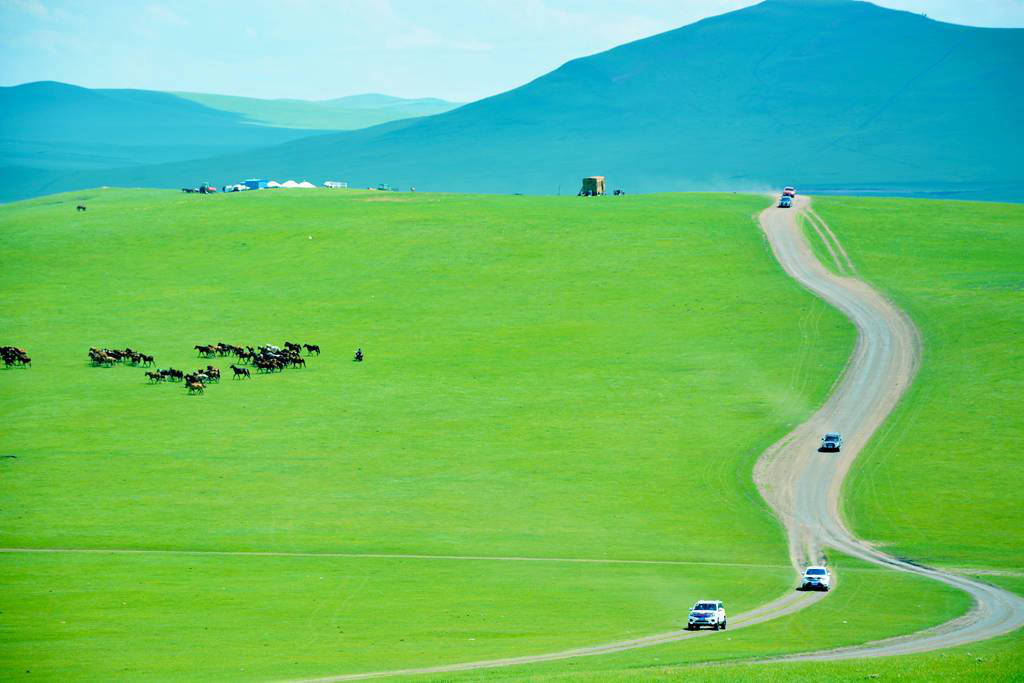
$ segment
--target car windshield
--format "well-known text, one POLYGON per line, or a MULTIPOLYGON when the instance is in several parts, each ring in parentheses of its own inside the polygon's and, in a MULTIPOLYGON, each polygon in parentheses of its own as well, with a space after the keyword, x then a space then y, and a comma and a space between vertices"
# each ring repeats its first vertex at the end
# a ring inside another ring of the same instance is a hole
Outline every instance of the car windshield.
POLYGON ((816 569, 812 568, 807 570, 806 573, 808 575, 824 575, 827 573, 825 569, 816 569))
POLYGON ((826 435, 825 440, 828 441, 837 441, 839 437, 837 436, 839 435, 829 434, 831 435, 826 435))
POLYGON ((694 608, 694 610, 698 610, 713 611, 717 609, 717 605, 713 603, 698 603, 694 608))

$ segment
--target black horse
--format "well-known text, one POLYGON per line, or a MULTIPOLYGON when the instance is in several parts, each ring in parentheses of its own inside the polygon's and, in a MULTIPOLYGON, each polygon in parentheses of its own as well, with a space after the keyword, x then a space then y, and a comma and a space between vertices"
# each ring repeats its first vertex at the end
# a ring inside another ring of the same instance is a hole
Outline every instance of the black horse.
POLYGON ((308 355, 312 355, 314 353, 319 356, 321 351, 319 345, 311 344, 302 344, 306 350, 308 355))
POLYGON ((358 362, 362 362, 363 360, 363 353, 361 349, 362 348, 358 348, 356 352, 354 357, 354 361, 358 362))

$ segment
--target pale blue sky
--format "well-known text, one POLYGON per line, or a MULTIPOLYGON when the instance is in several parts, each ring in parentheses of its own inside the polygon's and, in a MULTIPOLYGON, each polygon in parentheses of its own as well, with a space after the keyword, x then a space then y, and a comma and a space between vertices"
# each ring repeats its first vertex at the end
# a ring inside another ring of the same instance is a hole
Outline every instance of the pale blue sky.
MULTIPOLYGON (((434 96, 457 101, 473 100, 518 86, 572 59, 755 3, 750 0, 373 0, 72 0, 0 0, 0 84, 9 85, 38 80, 58 80, 91 87, 121 87, 208 92, 264 97, 323 99, 368 91, 410 97, 434 96)), ((880 0, 875 4, 922 13, 944 21, 983 26, 1024 26, 1024 0, 880 0)))

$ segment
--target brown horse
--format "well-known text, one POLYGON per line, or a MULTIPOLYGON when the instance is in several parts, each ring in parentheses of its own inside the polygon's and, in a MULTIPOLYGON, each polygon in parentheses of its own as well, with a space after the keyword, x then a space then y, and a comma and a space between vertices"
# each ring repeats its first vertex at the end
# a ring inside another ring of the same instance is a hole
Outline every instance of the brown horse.
POLYGON ((201 382, 197 381, 187 382, 187 386, 189 394, 193 394, 197 393, 201 394, 204 393, 205 385, 201 382))

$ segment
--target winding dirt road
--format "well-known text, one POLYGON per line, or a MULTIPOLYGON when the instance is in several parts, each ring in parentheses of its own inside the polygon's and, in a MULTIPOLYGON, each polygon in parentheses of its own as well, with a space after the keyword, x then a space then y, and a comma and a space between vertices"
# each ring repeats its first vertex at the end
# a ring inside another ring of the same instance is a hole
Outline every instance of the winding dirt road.
POLYGON ((779 264, 799 283, 844 313, 858 328, 858 342, 842 380, 826 404, 814 416, 768 450, 759 461, 755 473, 760 491, 785 524, 789 534, 791 556, 795 564, 818 559, 827 547, 872 563, 937 580, 969 593, 975 601, 970 613, 933 629, 861 646, 775 658, 771 661, 842 659, 915 653, 956 646, 1005 634, 1024 626, 1024 599, 1008 591, 959 575, 915 565, 886 554, 855 538, 845 527, 838 507, 841 485, 855 457, 896 404, 914 376, 920 356, 920 338, 910 320, 870 286, 855 277, 832 275, 814 256, 797 223, 797 213, 806 211, 812 226, 827 245, 839 272, 856 272, 834 234, 810 208, 809 198, 799 198, 794 210, 770 208, 761 213, 760 222, 779 264), (813 446, 824 431, 840 431, 844 436, 844 448, 838 459, 815 452, 813 446))
MULTIPOLYGON (((878 551, 853 537, 844 526, 839 509, 840 487, 854 459, 895 406, 917 372, 921 339, 910 320, 870 286, 851 275, 857 271, 829 227, 811 210, 808 198, 798 198, 793 209, 768 208, 759 215, 760 224, 777 259, 789 276, 845 314, 858 328, 858 342, 842 377, 824 407, 763 453, 754 470, 758 487, 787 529, 792 564, 799 571, 807 564, 821 561, 827 548, 896 570, 918 574, 952 585, 971 594, 976 604, 967 615, 928 631, 854 647, 781 657, 763 661, 821 660, 906 654, 954 646, 1005 634, 1024 625, 1024 600, 1011 593, 972 579, 907 563, 878 551), (816 259, 796 219, 803 212, 828 248, 840 276, 831 273, 816 259), (820 436, 827 431, 841 431, 845 444, 839 455, 817 453, 820 436)), ((706 632, 678 630, 641 638, 544 654, 430 667, 333 676, 312 679, 322 683, 380 677, 443 673, 535 663, 610 653, 710 635, 706 632)), ((827 595, 789 592, 774 601, 728 620, 731 629, 746 627, 806 608, 827 595)))

